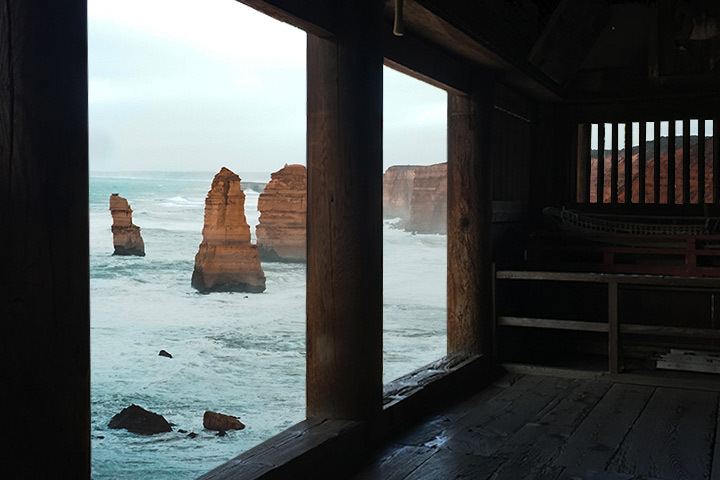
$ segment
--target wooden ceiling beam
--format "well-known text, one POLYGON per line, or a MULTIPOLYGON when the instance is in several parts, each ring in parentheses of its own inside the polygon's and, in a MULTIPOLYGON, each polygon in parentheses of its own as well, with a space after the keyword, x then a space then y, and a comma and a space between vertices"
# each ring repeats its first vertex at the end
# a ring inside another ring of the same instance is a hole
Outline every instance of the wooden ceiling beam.
POLYGON ((314 35, 324 37, 337 32, 336 5, 333 0, 236 0, 280 21, 290 24, 314 35))

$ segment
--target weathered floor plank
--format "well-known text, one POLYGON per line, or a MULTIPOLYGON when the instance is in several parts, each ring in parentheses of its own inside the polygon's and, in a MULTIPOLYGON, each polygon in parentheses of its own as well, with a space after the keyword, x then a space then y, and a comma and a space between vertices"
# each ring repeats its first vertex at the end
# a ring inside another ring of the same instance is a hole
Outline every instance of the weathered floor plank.
MULTIPOLYGON (((526 390, 509 389, 484 404, 479 406, 449 427, 443 434, 441 448, 461 453, 489 456, 493 455, 507 438, 543 412, 546 408, 573 380, 547 377, 541 378, 533 385, 519 385, 526 390)), ((523 377, 530 379, 536 381, 539 377, 523 377)))
POLYGON ((490 478, 497 469, 504 459, 500 457, 489 457, 467 454, 444 449, 441 449, 406 477, 406 480, 438 480, 459 479, 486 480, 490 478))
POLYGON ((358 475, 354 477, 354 480, 402 480, 411 472, 427 461, 429 457, 436 453, 437 449, 429 447, 406 446, 392 445, 379 455, 373 464, 358 475))
POLYGON ((706 392, 667 388, 658 388, 651 397, 645 409, 621 445, 607 468, 607 471, 679 480, 693 480, 708 479, 710 474, 712 450, 715 433, 718 394, 714 392, 706 392))
POLYGON ((654 387, 619 384, 615 384, 583 421, 563 446, 561 453, 555 461, 556 465, 563 466, 572 471, 585 471, 586 469, 603 471, 614 455, 618 447, 646 405, 654 390, 654 387))
POLYGON ((712 464, 711 471, 710 480, 720 480, 720 405, 719 403, 716 418, 716 431, 714 440, 714 444, 712 464))
POLYGON ((498 453, 508 459, 491 478, 495 480, 507 480, 524 478, 555 479, 562 470, 562 466, 554 465, 554 461, 566 441, 600 400, 608 391, 611 385, 594 382, 577 380, 564 392, 559 396, 538 420, 526 423, 522 428, 503 443, 498 453))

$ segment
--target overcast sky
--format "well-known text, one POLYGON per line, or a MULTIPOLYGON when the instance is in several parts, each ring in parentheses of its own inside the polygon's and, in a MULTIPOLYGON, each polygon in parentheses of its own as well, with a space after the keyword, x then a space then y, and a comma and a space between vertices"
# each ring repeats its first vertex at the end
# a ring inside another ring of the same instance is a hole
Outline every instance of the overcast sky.
MULTIPOLYGON (((90 171, 170 170, 216 171, 223 165, 240 172, 272 172, 289 163, 305 163, 306 40, 304 32, 265 16, 233 0, 88 0, 89 50, 90 171)), ((446 161, 446 92, 386 68, 384 72, 384 167, 396 164, 430 164, 446 161)))

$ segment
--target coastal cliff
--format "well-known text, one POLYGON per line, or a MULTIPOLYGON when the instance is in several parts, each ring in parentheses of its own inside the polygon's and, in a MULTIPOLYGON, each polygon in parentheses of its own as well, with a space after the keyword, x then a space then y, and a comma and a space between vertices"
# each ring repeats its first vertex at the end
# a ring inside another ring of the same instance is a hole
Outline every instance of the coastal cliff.
POLYGON ((416 166, 390 166, 384 174, 383 183, 383 216, 386 218, 398 218, 406 220, 410 218, 411 214, 411 205, 416 166))
POLYGON ((447 163, 441 163, 427 166, 393 166, 386 171, 383 183, 383 210, 385 218, 401 218, 397 226, 411 232, 428 234, 432 233, 447 234, 447 163))
POLYGON ((127 200, 116 193, 110 195, 109 207, 113 220, 111 230, 113 234, 114 251, 113 255, 134 256, 145 256, 144 243, 140 233, 140 228, 132 223, 132 210, 127 200))
POLYGON ((271 180, 258 200, 258 209, 260 213, 259 223, 256 229, 258 250, 261 261, 306 262, 306 221, 307 199, 307 178, 305 165, 288 165, 271 175, 271 180))
POLYGON ((228 291, 259 293, 265 290, 265 277, 259 260, 257 247, 251 244, 250 230, 244 212, 245 196, 241 188, 240 178, 224 166, 214 178, 205 202, 205 217, 203 231, 203 239, 195 259, 195 265, 191 282, 192 286, 201 292, 228 291))

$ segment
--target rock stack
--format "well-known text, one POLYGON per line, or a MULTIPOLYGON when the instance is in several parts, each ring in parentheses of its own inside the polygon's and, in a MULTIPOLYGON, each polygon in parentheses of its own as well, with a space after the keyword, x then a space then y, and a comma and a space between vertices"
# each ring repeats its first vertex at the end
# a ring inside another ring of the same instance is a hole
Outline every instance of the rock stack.
POLYGON ((302 165, 285 165, 285 167, 271 175, 271 180, 265 188, 258 200, 258 210, 260 211, 259 224, 256 229, 258 249, 261 261, 306 262, 306 226, 307 190, 306 167, 302 165))
POLYGON ((240 178, 224 166, 213 180, 212 185, 205 202, 205 217, 203 231, 203 239, 195 259, 195 265, 191 282, 192 286, 201 292, 227 291, 259 293, 265 290, 265 277, 259 260, 257 247, 251 244, 250 230, 244 212, 245 195, 241 189, 240 178))
POLYGON ((115 192, 110 196, 109 207, 113 220, 111 230, 113 234, 114 251, 113 255, 128 255, 143 256, 145 255, 143 239, 140 234, 140 228, 132 223, 132 210, 125 198, 121 197, 115 192))

